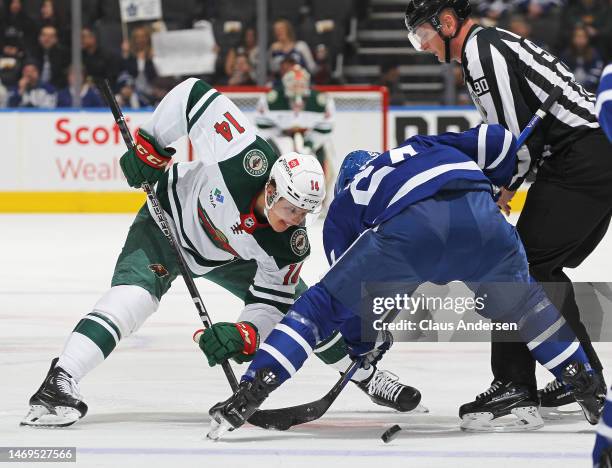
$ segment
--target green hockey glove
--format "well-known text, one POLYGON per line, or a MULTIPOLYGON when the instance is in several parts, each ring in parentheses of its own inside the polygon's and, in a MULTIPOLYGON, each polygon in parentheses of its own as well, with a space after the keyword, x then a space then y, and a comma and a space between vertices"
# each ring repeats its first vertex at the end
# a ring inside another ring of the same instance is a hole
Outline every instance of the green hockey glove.
POLYGON ((230 358, 234 359, 238 363, 242 363, 251 361, 259 345, 259 336, 256 327, 252 324, 248 322, 229 323, 227 322, 219 322, 204 330, 199 330, 193 335, 207 358, 210 367, 221 363, 230 358))

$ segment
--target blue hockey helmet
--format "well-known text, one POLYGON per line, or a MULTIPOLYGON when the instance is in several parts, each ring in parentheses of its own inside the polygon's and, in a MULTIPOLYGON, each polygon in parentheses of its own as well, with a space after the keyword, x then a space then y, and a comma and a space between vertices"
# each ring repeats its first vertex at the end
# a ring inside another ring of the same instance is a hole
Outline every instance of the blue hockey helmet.
POLYGON ((354 178, 361 168, 371 160, 380 155, 381 153, 362 150, 357 150, 348 154, 344 159, 339 170, 334 190, 334 197, 347 186, 354 178))

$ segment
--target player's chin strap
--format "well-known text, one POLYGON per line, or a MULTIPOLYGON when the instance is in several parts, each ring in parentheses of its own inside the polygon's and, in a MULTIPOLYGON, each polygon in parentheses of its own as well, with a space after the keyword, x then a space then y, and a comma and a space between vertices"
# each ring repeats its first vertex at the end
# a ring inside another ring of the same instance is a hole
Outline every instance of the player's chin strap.
POLYGON ((430 18, 430 23, 436 30, 438 34, 444 42, 445 46, 445 63, 451 63, 451 52, 450 48, 451 42, 459 33, 463 24, 463 20, 458 20, 458 24, 456 29, 454 33, 450 36, 445 36, 442 31, 442 25, 438 17, 434 16, 435 17, 430 18))

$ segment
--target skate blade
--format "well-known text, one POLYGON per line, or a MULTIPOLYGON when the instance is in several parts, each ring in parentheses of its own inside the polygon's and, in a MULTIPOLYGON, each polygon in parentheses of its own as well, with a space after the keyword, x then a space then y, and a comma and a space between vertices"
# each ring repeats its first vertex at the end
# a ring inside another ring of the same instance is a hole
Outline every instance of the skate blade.
POLYGON ((422 414, 429 413, 430 411, 428 408, 421 404, 418 404, 415 408, 407 412, 407 414, 422 414))
POLYGON ((460 427, 463 431, 470 432, 519 432, 539 429, 545 425, 540 415, 537 407, 533 406, 528 407, 521 407, 512 409, 511 412, 515 419, 494 418, 493 414, 489 412, 473 413, 464 415, 461 422, 460 427))
POLYGON ((226 433, 234 429, 232 425, 219 413, 215 413, 212 418, 209 432, 207 433, 206 438, 213 441, 218 441, 226 433))
POLYGON ((55 407, 54 409, 55 413, 53 413, 47 408, 41 405, 32 405, 28 413, 20 423, 20 426, 41 427, 53 428, 56 427, 66 427, 71 425, 80 419, 81 415, 80 412, 73 408, 69 407, 55 407))
POLYGON ((583 413, 582 409, 578 403, 573 403, 557 407, 540 407, 540 412, 544 420, 559 420, 565 417, 582 417, 583 413))

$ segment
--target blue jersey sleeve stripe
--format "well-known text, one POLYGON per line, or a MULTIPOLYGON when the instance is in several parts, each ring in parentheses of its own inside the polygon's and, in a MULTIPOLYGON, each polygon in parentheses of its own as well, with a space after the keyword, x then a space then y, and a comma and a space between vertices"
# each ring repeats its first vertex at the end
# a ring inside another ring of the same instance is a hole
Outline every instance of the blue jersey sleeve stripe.
POLYGON ((414 189, 426 183, 432 179, 442 174, 455 170, 464 170, 481 171, 477 164, 472 161, 467 161, 465 162, 440 165, 424 171, 414 176, 404 183, 396 193, 386 207, 389 207, 405 196, 414 189))
POLYGON ((504 130, 504 137, 503 146, 501 152, 497 158, 490 164, 485 168, 488 170, 492 170, 496 168, 506 157, 511 146, 513 136, 511 132, 504 130))
POLYGON ((489 126, 487 124, 483 124, 479 126, 478 137, 478 149, 477 160, 478 166, 482 169, 484 168, 486 163, 487 157, 487 135, 489 126))

